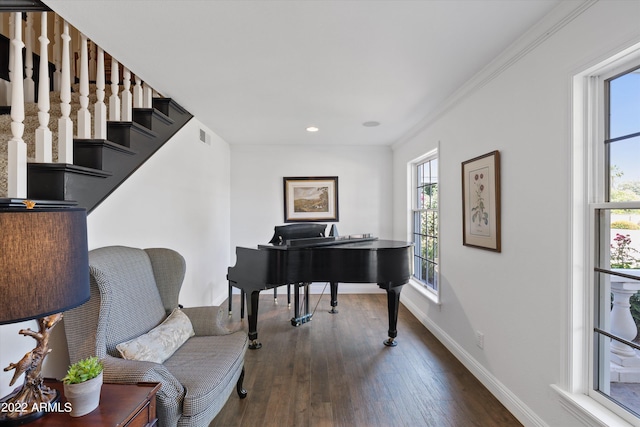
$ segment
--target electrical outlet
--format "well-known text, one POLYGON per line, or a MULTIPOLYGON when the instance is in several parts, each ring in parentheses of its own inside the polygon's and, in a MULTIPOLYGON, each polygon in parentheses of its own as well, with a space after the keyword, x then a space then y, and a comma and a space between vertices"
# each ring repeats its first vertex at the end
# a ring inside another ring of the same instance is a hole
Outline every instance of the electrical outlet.
POLYGON ((481 332, 480 331, 476 331, 476 345, 481 349, 485 348, 484 347, 484 334, 481 332))

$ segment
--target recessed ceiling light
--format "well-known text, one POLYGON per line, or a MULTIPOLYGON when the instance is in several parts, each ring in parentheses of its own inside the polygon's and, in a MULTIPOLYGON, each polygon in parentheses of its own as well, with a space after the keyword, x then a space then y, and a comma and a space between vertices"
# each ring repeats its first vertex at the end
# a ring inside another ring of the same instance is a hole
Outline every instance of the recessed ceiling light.
POLYGON ((319 131, 319 128, 314 126, 311 126, 306 128, 306 130, 309 132, 315 132, 319 131))
POLYGON ((362 125, 366 127, 375 127, 380 125, 380 122, 374 121, 366 121, 368 122, 364 122, 362 125))

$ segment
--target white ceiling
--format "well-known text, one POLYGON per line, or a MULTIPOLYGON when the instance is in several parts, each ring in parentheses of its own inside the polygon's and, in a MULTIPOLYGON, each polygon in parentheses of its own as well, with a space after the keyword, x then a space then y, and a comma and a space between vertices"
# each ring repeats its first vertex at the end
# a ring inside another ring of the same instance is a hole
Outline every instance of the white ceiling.
POLYGON ((230 144, 350 144, 389 145, 399 140, 433 112, 461 86, 559 4, 560 0, 294 0, 281 1, 261 0, 126 0, 44 0, 47 4, 164 95, 174 99, 230 144), (318 126, 319 132, 311 133, 304 131, 309 126, 318 126), (362 126, 367 121, 381 122, 377 127, 362 126))

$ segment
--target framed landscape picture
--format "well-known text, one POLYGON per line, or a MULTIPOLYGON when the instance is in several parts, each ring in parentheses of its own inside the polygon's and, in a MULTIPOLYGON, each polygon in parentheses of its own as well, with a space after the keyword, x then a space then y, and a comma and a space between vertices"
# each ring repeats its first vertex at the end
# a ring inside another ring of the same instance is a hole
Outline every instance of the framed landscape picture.
POLYGON ((500 185, 500 160, 499 151, 494 151, 462 163, 463 241, 464 245, 500 252, 501 248, 500 185))
POLYGON ((339 216, 338 207, 338 177, 283 177, 284 189, 284 222, 308 222, 321 221, 334 222, 338 221, 339 216))

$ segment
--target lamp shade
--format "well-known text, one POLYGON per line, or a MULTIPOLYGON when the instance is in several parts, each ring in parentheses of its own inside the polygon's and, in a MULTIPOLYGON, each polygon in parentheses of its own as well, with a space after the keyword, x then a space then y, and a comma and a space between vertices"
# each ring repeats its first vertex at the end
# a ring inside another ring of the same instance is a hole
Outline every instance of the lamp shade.
POLYGON ((38 318, 65 311, 88 301, 90 295, 86 214, 86 210, 81 208, 41 209, 14 209, 0 210, 0 302, 0 324, 13 323, 38 318))

